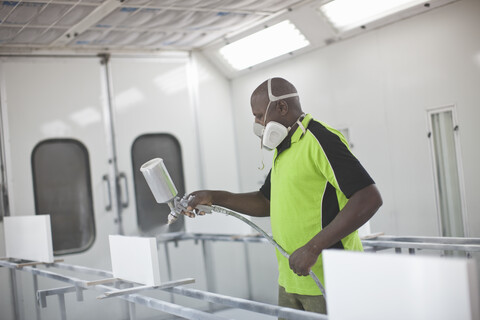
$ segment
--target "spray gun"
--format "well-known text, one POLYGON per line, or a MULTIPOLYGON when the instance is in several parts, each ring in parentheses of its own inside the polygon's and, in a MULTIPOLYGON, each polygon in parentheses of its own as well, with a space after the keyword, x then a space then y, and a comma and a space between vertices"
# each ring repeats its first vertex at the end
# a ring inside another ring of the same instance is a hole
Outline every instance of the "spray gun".
MULTIPOLYGON (((178 192, 161 158, 156 158, 147 162, 141 166, 140 170, 143 174, 155 198, 158 203, 166 203, 170 206, 171 211, 168 217, 168 223, 169 225, 175 222, 182 212, 187 212, 188 203, 192 196, 185 195, 181 198, 177 196, 178 192)), ((288 259, 290 255, 269 235, 266 232, 251 221, 235 211, 216 205, 209 206, 205 205, 197 205, 193 213, 197 214, 198 210, 207 213, 217 212, 232 216, 246 223, 257 231, 273 245, 277 248, 282 255, 288 259)), ((311 269, 309 274, 316 283, 323 295, 326 297, 324 287, 311 269)))
MULTIPOLYGON (((163 159, 159 158, 155 158, 147 162, 141 166, 140 170, 143 174, 149 187, 153 194, 157 203, 167 203, 171 211, 168 216, 168 225, 169 225, 175 222, 181 214, 181 212, 187 212, 188 203, 192 197, 185 196, 181 198, 177 196, 178 192, 164 164, 163 159)), ((204 210, 211 212, 208 207, 204 210)))

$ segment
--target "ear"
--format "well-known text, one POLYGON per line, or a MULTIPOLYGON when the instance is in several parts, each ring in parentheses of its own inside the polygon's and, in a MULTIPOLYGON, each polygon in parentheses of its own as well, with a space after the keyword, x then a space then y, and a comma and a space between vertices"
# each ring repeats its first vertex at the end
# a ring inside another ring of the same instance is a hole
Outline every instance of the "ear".
POLYGON ((288 105, 285 100, 279 100, 278 102, 277 100, 276 108, 279 113, 283 116, 285 116, 288 112, 289 108, 288 105))

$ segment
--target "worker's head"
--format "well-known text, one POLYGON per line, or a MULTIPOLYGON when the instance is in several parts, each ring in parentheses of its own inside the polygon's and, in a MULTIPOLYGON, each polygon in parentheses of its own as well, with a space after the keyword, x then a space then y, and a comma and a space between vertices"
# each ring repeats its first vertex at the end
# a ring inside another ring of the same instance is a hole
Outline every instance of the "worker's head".
POLYGON ((252 94, 251 99, 251 104, 252 112, 255 118, 254 127, 254 133, 263 139, 263 145, 269 149, 275 148, 288 134, 291 128, 303 113, 301 109, 299 98, 296 88, 289 82, 282 78, 272 78, 265 81, 256 88, 252 94))

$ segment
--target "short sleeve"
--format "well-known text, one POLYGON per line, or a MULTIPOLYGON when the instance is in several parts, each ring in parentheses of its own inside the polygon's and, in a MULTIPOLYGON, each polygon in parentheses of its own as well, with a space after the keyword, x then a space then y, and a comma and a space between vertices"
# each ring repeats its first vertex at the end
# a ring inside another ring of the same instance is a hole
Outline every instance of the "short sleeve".
POLYGON ((266 199, 270 200, 271 188, 271 170, 270 170, 267 176, 263 185, 262 186, 259 191, 263 194, 266 199))

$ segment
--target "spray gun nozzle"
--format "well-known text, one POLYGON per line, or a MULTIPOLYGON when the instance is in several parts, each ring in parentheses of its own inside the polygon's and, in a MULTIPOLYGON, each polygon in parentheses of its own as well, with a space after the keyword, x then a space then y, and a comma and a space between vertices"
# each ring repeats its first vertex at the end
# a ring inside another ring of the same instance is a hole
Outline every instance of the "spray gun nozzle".
POLYGON ((170 225, 174 223, 178 218, 178 216, 174 213, 176 212, 171 212, 168 216, 168 220, 167 224, 170 225))
POLYGON ((178 201, 177 198, 179 197, 175 197, 175 198, 167 202, 168 205, 171 211, 168 216, 167 220, 167 224, 170 225, 175 222, 178 218, 177 207, 176 205, 178 201))

